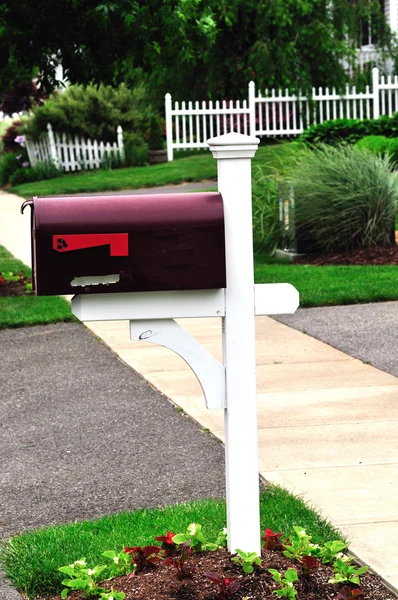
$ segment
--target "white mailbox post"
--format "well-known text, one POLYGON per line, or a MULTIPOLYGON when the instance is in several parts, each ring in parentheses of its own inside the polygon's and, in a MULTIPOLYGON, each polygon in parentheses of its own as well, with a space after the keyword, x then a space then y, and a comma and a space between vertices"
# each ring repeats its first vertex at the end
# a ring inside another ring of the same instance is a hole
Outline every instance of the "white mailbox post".
POLYGON ((257 149, 259 139, 235 133, 230 133, 207 141, 211 151, 218 162, 218 187, 223 199, 225 226, 226 274, 227 285, 225 289, 210 290, 162 292, 134 292, 114 294, 77 295, 72 300, 72 311, 81 321, 129 319, 131 339, 157 343, 169 348, 179 354, 190 366, 198 378, 203 390, 207 408, 225 408, 225 436, 228 548, 232 552, 238 548, 244 551, 260 553, 259 476, 258 466, 256 390, 255 315, 293 314, 300 303, 297 290, 289 284, 254 284, 253 263, 251 186, 251 160, 257 149), (223 343, 223 365, 175 322, 174 317, 222 317, 223 343))

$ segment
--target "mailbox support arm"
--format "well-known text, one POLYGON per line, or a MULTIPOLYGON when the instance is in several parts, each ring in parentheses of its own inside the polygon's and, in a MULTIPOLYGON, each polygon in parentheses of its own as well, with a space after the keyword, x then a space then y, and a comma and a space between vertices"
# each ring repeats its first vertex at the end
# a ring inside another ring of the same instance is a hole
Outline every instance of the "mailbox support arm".
POLYGON ((183 358, 195 374, 201 385, 205 397, 206 407, 210 409, 223 409, 226 405, 225 378, 225 367, 188 333, 172 319, 158 319, 154 320, 130 320, 130 338, 134 341, 145 341, 161 345, 173 351, 183 358))

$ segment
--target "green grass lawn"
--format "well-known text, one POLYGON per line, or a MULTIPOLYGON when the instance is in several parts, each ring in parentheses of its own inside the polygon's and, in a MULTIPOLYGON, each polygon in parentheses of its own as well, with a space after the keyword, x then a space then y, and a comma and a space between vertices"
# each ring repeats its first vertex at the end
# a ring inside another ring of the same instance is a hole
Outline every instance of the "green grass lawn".
MULTIPOLYGON (((174 185, 184 182, 199 181, 217 178, 217 162, 209 152, 205 154, 200 154, 149 167, 137 167, 109 170, 96 170, 64 175, 59 178, 25 184, 13 187, 9 191, 25 198, 30 198, 35 195, 40 196, 112 191, 169 185, 174 185)), ((295 146, 291 143, 282 143, 260 147, 253 162, 266 164, 270 169, 279 167, 295 146)))
MULTIPOLYGON (((168 530, 177 533, 184 532, 190 523, 195 522, 202 525, 206 540, 214 542, 219 532, 226 525, 226 511, 225 502, 220 500, 204 500, 161 508, 147 509, 110 516, 95 520, 59 525, 18 535, 2 545, 0 553, 3 568, 7 576, 21 592, 32 598, 40 594, 49 595, 59 592, 62 587, 61 582, 64 576, 57 571, 58 567, 70 564, 74 561, 86 557, 88 565, 104 564, 100 554, 107 550, 121 551, 124 546, 153 545, 155 536, 165 535, 168 530)), ((287 491, 270 485, 260 496, 261 528, 262 532, 267 527, 287 535, 291 533, 293 525, 302 526, 312 537, 312 542, 319 543, 335 539, 342 538, 341 534, 300 499, 291 495, 287 491)))
MULTIPOLYGON (((76 320, 71 311, 70 304, 63 298, 55 296, 53 297, 39 297, 31 295, 11 297, 13 296, 0 297, 0 329, 33 325, 39 325, 51 323, 72 321, 76 320)), ((19 273, 23 270, 30 278, 31 274, 31 270, 19 260, 15 258, 4 248, 0 246, 0 272, 8 272, 19 273)))
MULTIPOLYGON (((255 283, 291 283, 300 292, 300 307, 307 307, 374 302, 392 300, 398 300, 398 269, 394 266, 316 266, 296 265, 280 262, 265 256, 255 256, 255 283)), ((72 321, 76 320, 71 311, 70 304, 63 298, 55 296, 44 297, 29 295, 12 297, 0 297, 0 329, 72 321)), ((0 271, 19 273, 23 270, 30 277, 32 272, 20 261, 16 259, 5 249, 0 246, 0 271)))
POLYGON ((325 266, 297 265, 279 262, 274 259, 264 256, 256 256, 255 261, 255 283, 290 283, 300 292, 300 307, 306 307, 349 304, 398 300, 398 269, 395 265, 377 266, 325 266))

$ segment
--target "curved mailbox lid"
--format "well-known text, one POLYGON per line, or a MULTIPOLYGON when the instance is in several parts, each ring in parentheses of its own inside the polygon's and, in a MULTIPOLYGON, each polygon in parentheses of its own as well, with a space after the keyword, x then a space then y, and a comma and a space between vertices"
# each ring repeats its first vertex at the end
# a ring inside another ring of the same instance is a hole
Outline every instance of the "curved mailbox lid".
POLYGON ((224 218, 221 194, 213 193, 42 198, 34 198, 30 203, 32 207, 32 230, 34 285, 37 294, 93 293, 187 289, 212 289, 225 287, 224 218), (98 278, 104 277, 100 284, 95 284, 98 278))

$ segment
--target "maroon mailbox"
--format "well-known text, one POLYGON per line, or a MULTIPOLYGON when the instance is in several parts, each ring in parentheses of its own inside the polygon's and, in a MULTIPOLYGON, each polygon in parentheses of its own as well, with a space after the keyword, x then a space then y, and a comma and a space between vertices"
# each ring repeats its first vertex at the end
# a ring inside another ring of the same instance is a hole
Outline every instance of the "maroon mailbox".
POLYGON ((224 220, 222 198, 219 193, 195 193, 191 194, 132 195, 92 197, 37 197, 23 203, 22 210, 29 204, 32 209, 32 240, 33 290, 39 295, 170 290, 193 290, 222 288, 226 286, 225 261, 224 220))

